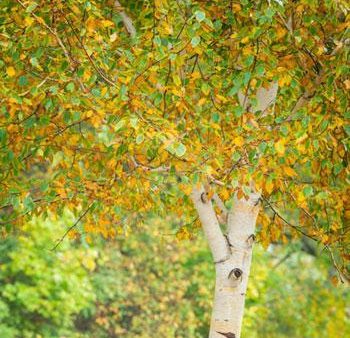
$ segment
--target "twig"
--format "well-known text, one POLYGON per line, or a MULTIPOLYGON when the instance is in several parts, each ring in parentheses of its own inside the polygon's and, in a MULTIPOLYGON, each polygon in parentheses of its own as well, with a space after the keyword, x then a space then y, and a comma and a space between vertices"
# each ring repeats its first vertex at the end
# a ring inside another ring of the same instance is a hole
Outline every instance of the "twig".
POLYGON ((289 258, 289 257, 295 252, 291 251, 289 252, 276 263, 272 268, 274 270, 289 258))
MULTIPOLYGON (((47 76, 35 87, 38 89, 45 84, 45 83, 49 78, 49 76, 47 76)), ((24 92, 19 94, 19 96, 24 96, 30 92, 30 90, 28 90, 24 92)))
POLYGON ((92 206, 92 202, 87 209, 82 213, 72 226, 71 226, 67 229, 63 235, 57 242, 51 250, 51 251, 55 251, 57 248, 62 242, 69 233, 71 231, 75 228, 78 224, 85 216, 91 208, 92 206))
POLYGON ((217 193, 213 193, 215 194, 212 197, 212 199, 221 211, 221 214, 217 215, 218 221, 223 224, 227 223, 228 211, 224 203, 221 199, 217 193))
POLYGON ((268 207, 273 211, 274 215, 281 219, 284 223, 302 234, 303 235, 315 241, 317 240, 313 237, 314 236, 309 235, 302 230, 297 226, 293 224, 292 224, 285 219, 272 205, 271 202, 262 195, 261 194, 261 198, 266 202, 268 207))
POLYGON ((144 165, 136 161, 136 159, 132 156, 131 155, 131 159, 135 168, 141 168, 145 171, 152 172, 159 172, 157 173, 165 172, 169 172, 170 170, 170 166, 166 166, 152 167, 144 165))
MULTIPOLYGON (((90 56, 78 34, 76 32, 71 21, 65 16, 65 19, 68 24, 71 28, 75 36, 84 52, 87 57, 89 61, 93 67, 105 82, 109 84, 114 87, 116 86, 114 82, 106 76, 103 72, 95 63, 91 56, 90 56)), ((65 14, 63 13, 62 13, 63 15, 65 14)))
MULTIPOLYGON (((49 26, 43 19, 32 12, 30 12, 30 14, 37 22, 48 30, 54 37, 61 48, 70 66, 70 68, 73 73, 76 80, 79 84, 84 93, 85 91, 86 93, 86 88, 82 82, 76 74, 76 69, 74 65, 74 62, 64 44, 58 34, 56 30, 49 26)), ((27 7, 19 0, 15 0, 24 8, 27 12, 27 7)))

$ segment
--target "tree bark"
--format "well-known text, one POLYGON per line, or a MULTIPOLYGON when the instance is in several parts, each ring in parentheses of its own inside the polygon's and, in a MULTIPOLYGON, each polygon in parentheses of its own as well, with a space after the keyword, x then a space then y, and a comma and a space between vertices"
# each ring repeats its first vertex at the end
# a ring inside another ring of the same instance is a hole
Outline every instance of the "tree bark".
POLYGON ((227 228, 228 232, 226 238, 222 233, 211 201, 206 201, 204 197, 206 192, 202 189, 195 189, 192 194, 192 199, 197 210, 210 246, 212 251, 216 269, 216 280, 215 293, 209 338, 232 337, 239 338, 241 330, 244 308, 246 291, 250 269, 252 253, 252 245, 254 241, 254 233, 257 215, 259 208, 258 203, 259 199, 259 195, 255 194, 251 194, 249 200, 241 199, 236 199, 233 207, 228 213, 227 228))
MULTIPOLYGON (((245 298, 252 257, 252 249, 257 216, 259 211, 260 194, 252 193, 247 198, 235 199, 232 209, 227 211, 224 204, 217 194, 212 195, 212 200, 207 200, 208 193, 202 187, 193 189, 192 199, 199 216, 213 256, 216 269, 216 280, 215 293, 209 338, 240 338, 245 302, 245 298), (227 220, 227 236, 223 235, 219 223, 222 219, 227 220), (221 211, 221 215, 216 215, 212 202, 215 202, 221 211)), ((266 116, 270 107, 274 105, 278 90, 278 82, 271 82, 268 88, 259 88, 256 92, 256 105, 252 106, 251 101, 248 97, 249 93, 238 92, 238 98, 240 103, 245 109, 255 113, 259 111, 266 116)))

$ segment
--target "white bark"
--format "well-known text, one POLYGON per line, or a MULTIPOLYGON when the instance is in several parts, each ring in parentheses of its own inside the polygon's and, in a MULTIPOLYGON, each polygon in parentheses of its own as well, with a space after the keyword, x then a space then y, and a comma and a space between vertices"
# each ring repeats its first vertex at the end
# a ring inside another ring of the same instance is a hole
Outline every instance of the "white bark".
POLYGON ((236 199, 233 207, 228 213, 228 220, 227 222, 228 234, 226 239, 222 233, 211 201, 206 200, 206 193, 203 188, 198 189, 194 189, 191 196, 203 226, 204 231, 213 255, 216 266, 216 281, 215 294, 212 317, 209 338, 218 338, 226 336, 222 334, 231 334, 231 337, 239 338, 244 310, 245 296, 250 268, 256 220, 259 208, 258 203, 259 199, 259 195, 255 194, 251 194, 249 200, 242 199, 240 200, 236 199))
POLYGON ((223 333, 228 334, 230 333, 232 337, 239 338, 240 335, 245 303, 245 297, 250 269, 252 253, 252 245, 254 241, 254 234, 257 216, 259 208, 257 204, 258 200, 258 196, 252 195, 248 201, 244 200, 236 200, 234 205, 228 215, 228 239, 230 247, 230 259, 222 263, 216 264, 216 282, 214 304, 209 338, 216 338, 223 337, 223 333))
POLYGON ((243 107, 243 108, 253 112, 261 111, 265 114, 269 106, 273 105, 275 101, 277 95, 278 87, 278 83, 276 82, 272 82, 268 88, 262 88, 264 87, 259 88, 256 92, 256 97, 257 103, 255 106, 251 106, 251 102, 250 101, 241 90, 238 93, 238 98, 240 103, 243 107))
MULTIPOLYGON (((219 225, 218 218, 212 206, 212 202, 205 199, 205 192, 202 188, 193 190, 192 197, 213 255, 216 268, 216 278, 215 295, 210 329, 209 338, 240 338, 244 309, 246 292, 250 270, 256 221, 259 210, 259 194, 251 193, 248 200, 236 198, 232 210, 226 211, 225 206, 218 196, 214 194, 213 199, 221 210, 223 215, 227 214, 227 237, 223 236, 219 225)), ((265 115, 270 106, 274 104, 277 95, 278 87, 277 82, 272 82, 268 88, 259 88, 256 93, 257 104, 252 106, 251 101, 241 92, 237 93, 240 103, 247 110, 254 112, 260 111, 265 115)))
POLYGON ((126 13, 118 0, 115 0, 114 3, 115 8, 117 9, 121 17, 125 28, 129 34, 132 38, 136 36, 136 30, 133 23, 131 19, 126 13))
MULTIPOLYGON (((248 200, 235 198, 234 204, 231 210, 227 211, 224 204, 216 193, 212 198, 221 211, 221 215, 216 215, 211 201, 206 200, 207 195, 202 186, 200 189, 194 189, 191 196, 200 219, 212 253, 216 267, 216 278, 215 295, 210 329, 209 338, 240 338, 243 317, 246 292, 250 270, 256 221, 259 210, 259 193, 250 193, 248 200), (223 235, 217 218, 227 220, 227 237, 223 235)), ((251 100, 241 92, 238 93, 239 103, 247 110, 253 112, 261 111, 265 115, 276 99, 278 88, 277 82, 272 82, 268 88, 259 88, 256 92, 257 103, 253 107, 251 100)))
POLYGON ((230 251, 226 240, 223 235, 211 201, 206 199, 206 193, 202 186, 201 188, 194 188, 191 195, 192 199, 199 216, 202 226, 210 247, 213 256, 214 262, 219 262, 224 261, 228 259, 230 255, 230 251))

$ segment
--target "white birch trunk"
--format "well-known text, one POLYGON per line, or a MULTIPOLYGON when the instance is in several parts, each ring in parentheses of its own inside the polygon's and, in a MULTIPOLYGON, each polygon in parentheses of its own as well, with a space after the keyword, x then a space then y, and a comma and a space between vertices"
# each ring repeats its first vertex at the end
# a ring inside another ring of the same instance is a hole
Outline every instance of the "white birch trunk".
MULTIPOLYGON (((257 217, 259 210, 259 194, 251 193, 248 200, 236 198, 233 207, 227 214, 227 237, 223 235, 216 214, 211 201, 206 200, 207 195, 203 188, 193 190, 192 199, 199 216, 213 256, 216 269, 216 280, 215 293, 209 338, 240 338, 244 309, 246 292, 250 270, 252 255, 252 248, 257 217)), ((268 114, 268 109, 273 106, 276 99, 278 88, 277 82, 272 82, 268 88, 259 88, 256 93, 256 105, 252 106, 248 97, 249 93, 245 96, 242 92, 238 92, 238 98, 241 105, 247 110, 254 112, 260 111, 264 115, 268 114)), ((213 200, 225 215, 225 206, 218 196, 214 194, 213 200)))
POLYGON ((192 198, 203 225, 206 236, 215 237, 215 242, 208 241, 212 251, 216 268, 216 280, 215 293, 209 338, 220 338, 224 337, 233 338, 239 338, 240 334, 244 310, 245 296, 250 269, 255 226, 259 207, 257 202, 260 196, 253 194, 247 202, 246 199, 236 200, 233 207, 228 214, 228 234, 226 239, 222 233, 217 220, 206 215, 215 215, 211 201, 206 201, 200 196, 205 192, 201 189, 193 191, 192 198))

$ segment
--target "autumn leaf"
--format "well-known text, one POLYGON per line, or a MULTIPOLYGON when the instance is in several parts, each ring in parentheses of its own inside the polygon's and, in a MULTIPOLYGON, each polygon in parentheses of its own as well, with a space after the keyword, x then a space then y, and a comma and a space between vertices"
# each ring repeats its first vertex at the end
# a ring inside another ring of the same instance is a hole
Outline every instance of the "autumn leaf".
POLYGON ((16 75, 16 71, 15 71, 14 67, 11 66, 7 68, 6 71, 8 76, 10 77, 14 77, 16 75))

